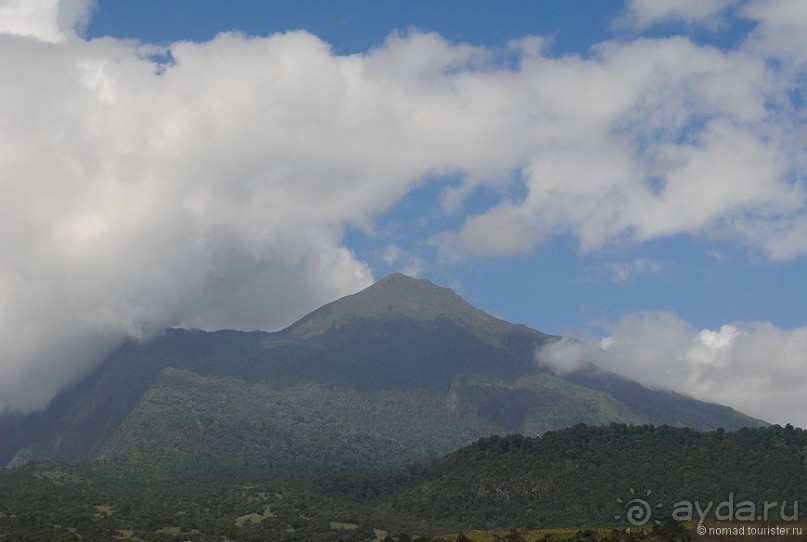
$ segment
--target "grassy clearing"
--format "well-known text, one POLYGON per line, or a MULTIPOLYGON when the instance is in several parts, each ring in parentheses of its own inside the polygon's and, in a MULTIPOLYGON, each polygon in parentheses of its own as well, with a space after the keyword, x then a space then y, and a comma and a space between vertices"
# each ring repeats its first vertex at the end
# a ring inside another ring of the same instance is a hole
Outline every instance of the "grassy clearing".
POLYGON ((102 517, 109 516, 113 515, 113 507, 109 505, 105 504, 95 505, 94 507, 97 512, 96 515, 98 517, 102 517))
POLYGON ((359 526, 353 523, 335 522, 333 520, 330 524, 331 529, 336 530, 357 530, 359 526))
POLYGON ((250 523, 257 524, 261 522, 265 519, 276 516, 271 510, 271 505, 265 505, 263 514, 253 513, 240 516, 235 519, 235 523, 237 527, 242 527, 249 522, 250 523))
POLYGON ((120 540, 138 542, 147 542, 140 537, 135 536, 135 531, 131 530, 118 530, 118 535, 113 538, 120 540))
POLYGON ((61 485, 68 483, 79 483, 83 481, 81 477, 72 472, 69 472, 67 469, 63 470, 57 470, 47 470, 35 474, 35 477, 47 479, 55 484, 61 485))

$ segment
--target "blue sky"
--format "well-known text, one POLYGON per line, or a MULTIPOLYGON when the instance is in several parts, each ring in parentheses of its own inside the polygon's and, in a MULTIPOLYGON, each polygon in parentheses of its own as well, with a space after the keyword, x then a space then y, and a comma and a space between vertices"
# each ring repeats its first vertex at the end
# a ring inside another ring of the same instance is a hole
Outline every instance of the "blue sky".
POLYGON ((453 288, 470 302, 501 318, 583 341, 545 362, 563 373, 584 357, 653 386, 665 386, 775 421, 807 424, 807 320, 804 309, 807 244, 807 108, 807 6, 797 0, 663 0, 532 2, 431 1, 337 2, 52 0, 37 6, 17 0, 0 1, 0 60, 7 86, 0 93, 0 141, 9 152, 1 162, 3 235, 0 239, 0 320, 4 345, 0 407, 35 409, 126 337, 147 337, 167 326, 276 330, 327 301, 356 291, 390 272, 404 271, 453 288))
POLYGON ((148 7, 120 0, 99 3, 87 29, 87 36, 102 36, 131 37, 142 41, 170 43, 182 39, 206 42, 222 31, 236 30, 252 35, 265 35, 299 29, 309 31, 329 43, 337 54, 362 53, 382 44, 391 32, 404 31, 411 27, 438 32, 448 40, 482 44, 504 45, 510 40, 536 34, 552 36, 557 53, 576 52, 583 53, 592 45, 610 36, 609 26, 614 16, 622 12, 621 2, 600 2, 589 0, 573 0, 566 2, 542 2, 508 1, 497 3, 481 1, 458 1, 431 2, 425 0, 373 2, 359 1, 319 1, 297 2, 289 0, 269 2, 243 2, 176 0, 169 2, 148 2, 148 7))

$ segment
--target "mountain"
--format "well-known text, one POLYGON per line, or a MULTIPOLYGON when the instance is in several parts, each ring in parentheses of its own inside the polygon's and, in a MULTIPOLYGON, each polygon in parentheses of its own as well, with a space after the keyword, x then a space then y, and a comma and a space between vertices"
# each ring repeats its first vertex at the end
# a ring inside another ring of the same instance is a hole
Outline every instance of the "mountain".
POLYGON ((536 348, 558 338, 493 317, 463 301, 454 291, 396 273, 362 291, 321 307, 279 333, 171 329, 151 341, 122 344, 90 377, 58 395, 42 413, 0 416, 0 464, 19 465, 36 458, 74 461, 122 458, 173 465, 229 453, 257 463, 277 466, 301 464, 387 466, 434 459, 486 435, 517 433, 533 435, 581 422, 596 425, 614 422, 734 429, 765 424, 726 407, 702 402, 670 392, 650 390, 633 381, 591 366, 561 378, 543 369, 535 362, 536 348))

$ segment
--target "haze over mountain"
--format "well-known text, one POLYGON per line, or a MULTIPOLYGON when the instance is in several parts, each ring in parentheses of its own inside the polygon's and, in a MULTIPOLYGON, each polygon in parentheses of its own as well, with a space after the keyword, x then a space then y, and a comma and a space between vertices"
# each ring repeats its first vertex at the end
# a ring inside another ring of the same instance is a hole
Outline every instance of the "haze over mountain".
POLYGON ((558 338, 492 317, 469 304, 451 290, 395 273, 360 292, 323 306, 278 333, 171 329, 150 342, 129 342, 117 350, 88 378, 56 397, 45 411, 28 415, 4 414, 0 420, 0 463, 16 465, 38 458, 74 461, 102 458, 217 456, 247 447, 249 455, 292 464, 300 450, 324 464, 402 465, 410 461, 433 459, 485 435, 515 433, 533 435, 581 422, 598 425, 611 422, 664 424, 702 428, 757 426, 765 423, 726 407, 702 402, 670 392, 647 389, 635 382, 588 364, 562 377, 551 373, 536 358, 537 351, 558 338))

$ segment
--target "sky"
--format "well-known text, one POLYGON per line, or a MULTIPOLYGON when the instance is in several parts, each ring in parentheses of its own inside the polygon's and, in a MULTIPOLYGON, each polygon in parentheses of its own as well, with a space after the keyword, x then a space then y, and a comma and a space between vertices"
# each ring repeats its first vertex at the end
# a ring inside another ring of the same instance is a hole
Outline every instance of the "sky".
POLYGON ((325 303, 359 290, 389 273, 400 271, 449 287, 494 316, 576 339, 537 354, 540 362, 563 374, 587 359, 644 383, 724 404, 775 423, 807 426, 807 113, 807 4, 800 0, 456 1, 390 1, 0 0, 0 409, 42 409, 57 392, 84 376, 125 339, 146 339, 168 326, 278 330, 325 303))

